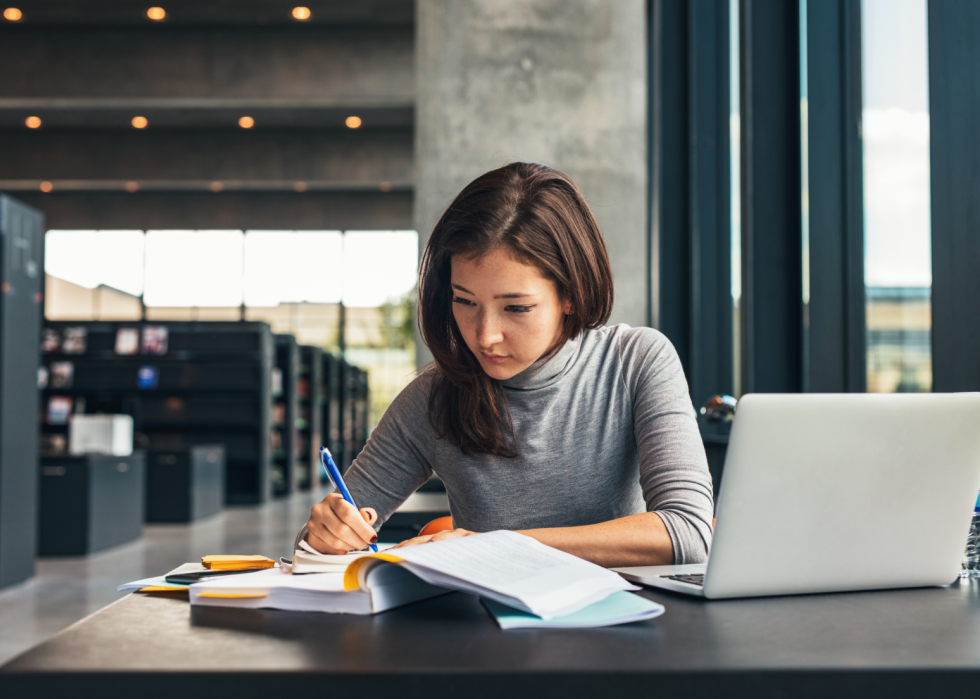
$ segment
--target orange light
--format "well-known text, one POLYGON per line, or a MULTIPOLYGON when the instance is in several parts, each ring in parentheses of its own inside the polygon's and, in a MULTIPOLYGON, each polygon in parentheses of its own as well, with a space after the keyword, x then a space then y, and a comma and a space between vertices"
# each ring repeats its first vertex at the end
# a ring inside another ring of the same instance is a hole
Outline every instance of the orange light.
POLYGON ((35 129, 40 128, 42 122, 40 118, 36 116, 30 116, 25 119, 25 124, 28 128, 35 129))
POLYGON ((386 181, 379 182, 379 190, 382 192, 390 192, 392 188, 391 183, 386 181))
POLYGON ((210 191, 217 193, 223 190, 223 184, 219 181, 212 181, 209 186, 210 191))
POLYGON ((238 121, 239 127, 246 129, 253 128, 255 121, 252 117, 248 116, 242 116, 238 121))
POLYGON ((357 116, 350 116, 346 118, 345 123, 348 128, 355 129, 359 128, 362 124, 361 118, 357 116))
POLYGON ((142 116, 135 116, 131 121, 131 123, 134 128, 141 129, 145 128, 148 124, 148 120, 142 116))
POLYGON ((51 182, 47 181, 42 181, 39 186, 39 189, 43 192, 47 193, 53 191, 53 186, 51 182))
POLYGON ((293 8, 292 13, 293 18, 300 21, 304 21, 308 20, 311 16, 311 12, 309 8, 300 6, 293 8))
POLYGON ((3 16, 6 20, 14 22, 20 21, 22 19, 23 15, 22 11, 17 8, 12 7, 4 9, 3 16))
POLYGON ((125 184, 125 191, 132 193, 138 191, 139 187, 138 182, 134 181, 130 181, 125 184))
POLYGON ((307 191, 307 184, 304 182, 296 182, 294 185, 294 190, 299 193, 307 191))
POLYGON ((162 21, 166 16, 166 12, 163 8, 159 7, 152 7, 147 9, 146 15, 150 20, 157 21, 162 21))

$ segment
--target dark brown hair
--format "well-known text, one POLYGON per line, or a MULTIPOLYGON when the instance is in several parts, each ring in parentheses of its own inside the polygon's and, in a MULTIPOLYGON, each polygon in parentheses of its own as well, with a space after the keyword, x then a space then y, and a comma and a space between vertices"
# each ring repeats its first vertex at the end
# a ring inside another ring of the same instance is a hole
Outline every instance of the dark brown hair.
POLYGON ((572 301, 572 313, 564 317, 564 326, 557 344, 549 350, 549 357, 584 330, 600 327, 608 320, 613 304, 612 274, 602 233, 580 190, 566 174, 536 163, 513 163, 483 175, 466 186, 445 211, 432 232, 421 261, 419 279, 419 325, 422 337, 438 365, 429 400, 429 418, 438 435, 459 446, 464 454, 479 453, 510 457, 518 455, 506 397, 501 383, 486 374, 466 344, 452 314, 451 262, 454 255, 474 260, 503 247, 520 262, 538 267, 544 276, 554 282, 560 299, 572 301))

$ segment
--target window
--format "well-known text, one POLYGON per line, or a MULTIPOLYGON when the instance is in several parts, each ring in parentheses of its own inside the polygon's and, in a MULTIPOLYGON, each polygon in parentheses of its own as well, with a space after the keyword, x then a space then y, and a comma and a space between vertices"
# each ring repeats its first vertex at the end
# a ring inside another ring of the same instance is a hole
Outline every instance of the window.
POLYGON ((243 296, 243 235, 241 231, 185 231, 147 231, 146 237, 145 288, 143 299, 147 307, 240 307, 243 296))
POLYGON ((418 237, 415 231, 158 231, 48 231, 46 238, 46 318, 53 320, 254 320, 268 322, 275 333, 293 334, 301 345, 314 345, 337 352, 342 334, 347 360, 369 371, 372 427, 393 398, 413 378, 415 366, 414 295, 418 262, 418 237))
POLYGON ((930 186, 927 40, 927 0, 863 0, 862 12, 864 89, 863 126, 865 201, 865 279, 867 299, 867 354, 868 388, 869 392, 930 391, 932 383, 930 340, 931 312, 930 186))

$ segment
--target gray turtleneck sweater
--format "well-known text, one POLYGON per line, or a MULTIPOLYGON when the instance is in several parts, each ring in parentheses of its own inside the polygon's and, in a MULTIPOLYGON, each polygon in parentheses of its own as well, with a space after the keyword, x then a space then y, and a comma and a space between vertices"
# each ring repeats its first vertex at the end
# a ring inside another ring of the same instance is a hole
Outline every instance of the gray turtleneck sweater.
POLYGON ((657 330, 619 325, 585 332, 544 363, 540 361, 504 383, 520 455, 513 459, 481 455, 466 456, 448 440, 438 438, 428 419, 428 400, 433 368, 421 374, 395 398, 344 478, 358 506, 376 508, 381 525, 405 499, 434 474, 444 482, 455 526, 477 532, 588 525, 643 512, 656 512, 664 522, 672 540, 676 564, 704 562, 711 542, 712 482, 682 367, 672 344, 657 330))

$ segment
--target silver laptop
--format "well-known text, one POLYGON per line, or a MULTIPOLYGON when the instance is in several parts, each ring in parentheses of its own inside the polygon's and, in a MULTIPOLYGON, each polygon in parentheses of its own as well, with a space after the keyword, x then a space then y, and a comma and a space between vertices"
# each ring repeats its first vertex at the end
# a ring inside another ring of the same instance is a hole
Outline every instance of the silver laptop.
POLYGON ((980 393, 947 394, 750 394, 738 400, 717 506, 714 539, 707 564, 614 568, 630 581, 712 599, 940 585, 952 583, 958 575, 980 482, 980 393))

